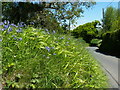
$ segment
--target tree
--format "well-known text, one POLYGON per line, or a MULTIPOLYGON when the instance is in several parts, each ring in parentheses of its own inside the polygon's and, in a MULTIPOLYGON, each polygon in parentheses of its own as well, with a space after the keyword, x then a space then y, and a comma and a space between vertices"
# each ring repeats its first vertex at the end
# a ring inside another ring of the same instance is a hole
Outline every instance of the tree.
POLYGON ((2 8, 3 20, 5 20, 5 19, 9 20, 14 23, 17 23, 23 21, 21 22, 25 22, 32 17, 36 16, 35 15, 35 12, 39 11, 37 10, 42 11, 43 9, 44 8, 40 5, 27 2, 22 3, 24 2, 2 2, 2 8))
POLYGON ((100 25, 100 22, 96 20, 95 21, 84 24, 77 27, 77 28, 73 30, 72 34, 76 37, 79 38, 77 37, 82 37, 87 43, 91 43, 90 42, 92 39, 97 37, 98 33, 97 26, 100 25))
POLYGON ((95 4, 95 2, 41 2, 37 3, 29 2, 4 2, 2 3, 3 9, 2 7, 3 15, 3 20, 5 19, 9 20, 14 23, 17 23, 22 21, 23 22, 29 23, 27 22, 31 21, 35 21, 36 26, 41 25, 45 26, 46 28, 46 23, 49 24, 48 19, 48 17, 51 21, 52 22, 57 21, 57 27, 59 23, 61 26, 67 24, 67 26, 70 26, 70 22, 71 23, 73 24, 77 18, 81 16, 81 13, 83 13, 83 7, 89 8, 91 6, 95 4), (70 21, 69 23, 67 22, 70 21))
POLYGON ((105 16, 103 20, 104 24, 103 32, 112 31, 110 30, 115 30, 117 28, 114 28, 118 26, 118 20, 116 19, 118 19, 117 15, 118 17, 117 12, 118 14, 117 9, 114 8, 110 6, 110 7, 107 8, 105 12, 105 15, 103 16, 105 16))
POLYGON ((119 50, 120 44, 120 9, 117 9, 112 7, 108 7, 105 12, 105 16, 103 20, 104 24, 105 24, 103 29, 102 36, 102 42, 99 48, 100 50, 100 51, 108 53, 113 55, 117 55, 120 56, 120 52, 119 54, 120 48, 119 50))

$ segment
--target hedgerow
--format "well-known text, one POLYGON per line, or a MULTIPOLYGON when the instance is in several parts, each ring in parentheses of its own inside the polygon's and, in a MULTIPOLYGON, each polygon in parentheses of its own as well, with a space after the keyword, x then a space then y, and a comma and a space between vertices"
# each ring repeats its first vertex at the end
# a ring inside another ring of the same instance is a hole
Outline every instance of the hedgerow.
POLYGON ((116 30, 116 31, 107 32, 103 34, 102 38, 102 40, 103 38, 102 43, 99 47, 99 49, 103 52, 108 53, 112 55, 115 55, 120 56, 120 47, 119 49, 120 45, 120 30, 116 30))

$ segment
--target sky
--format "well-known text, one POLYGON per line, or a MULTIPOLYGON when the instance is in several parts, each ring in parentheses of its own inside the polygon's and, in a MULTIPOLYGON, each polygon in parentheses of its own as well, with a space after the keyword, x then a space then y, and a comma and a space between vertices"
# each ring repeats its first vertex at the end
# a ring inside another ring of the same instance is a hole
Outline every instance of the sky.
MULTIPOLYGON (((79 18, 76 22, 77 22, 76 26, 71 25, 71 29, 74 29, 76 27, 80 25, 87 23, 87 22, 91 22, 95 20, 98 20, 101 21, 102 18, 103 16, 103 14, 102 14, 102 8, 104 8, 105 11, 107 7, 112 6, 116 8, 118 8, 118 2, 112 2, 112 0, 111 0, 111 2, 96 2, 96 5, 93 6, 94 6, 88 9, 84 9, 84 13, 83 14, 84 17, 79 18), (112 2, 112 3, 111 2, 112 2)), ((107 1, 110 1, 110 0, 107 1)))

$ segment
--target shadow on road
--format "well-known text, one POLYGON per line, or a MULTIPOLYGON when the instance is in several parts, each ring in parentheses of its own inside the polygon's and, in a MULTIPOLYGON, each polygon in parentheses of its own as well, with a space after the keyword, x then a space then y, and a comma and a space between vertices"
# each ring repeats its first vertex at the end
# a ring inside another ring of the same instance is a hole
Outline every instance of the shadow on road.
POLYGON ((120 58, 120 53, 116 53, 110 52, 101 51, 100 49, 96 49, 95 51, 106 55, 115 56, 115 57, 120 58))

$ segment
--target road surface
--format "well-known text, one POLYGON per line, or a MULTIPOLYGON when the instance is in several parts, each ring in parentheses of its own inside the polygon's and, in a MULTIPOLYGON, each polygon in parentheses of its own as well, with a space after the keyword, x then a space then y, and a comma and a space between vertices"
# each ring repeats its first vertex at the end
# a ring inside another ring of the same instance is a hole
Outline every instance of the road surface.
POLYGON ((120 81, 119 83, 120 78, 118 81, 118 62, 120 66, 120 59, 113 56, 107 55, 101 54, 103 53, 100 53, 95 51, 99 48, 95 47, 87 47, 87 48, 92 55, 99 61, 97 62, 100 62, 102 68, 105 72, 108 77, 109 81, 109 82, 111 86, 110 88, 119 88, 120 90, 120 81))

